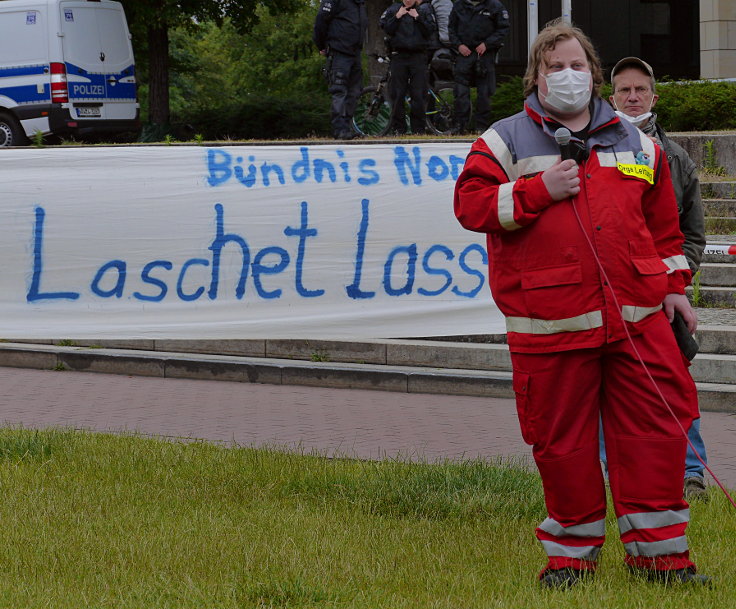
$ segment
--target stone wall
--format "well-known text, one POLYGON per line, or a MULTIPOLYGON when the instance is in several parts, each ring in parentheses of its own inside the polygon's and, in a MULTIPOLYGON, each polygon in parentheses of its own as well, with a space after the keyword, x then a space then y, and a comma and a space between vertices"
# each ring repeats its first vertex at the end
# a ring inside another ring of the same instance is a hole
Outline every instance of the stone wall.
POLYGON ((728 175, 736 176, 736 132, 724 132, 720 133, 668 133, 672 140, 681 145, 700 168, 706 168, 721 167, 728 175))

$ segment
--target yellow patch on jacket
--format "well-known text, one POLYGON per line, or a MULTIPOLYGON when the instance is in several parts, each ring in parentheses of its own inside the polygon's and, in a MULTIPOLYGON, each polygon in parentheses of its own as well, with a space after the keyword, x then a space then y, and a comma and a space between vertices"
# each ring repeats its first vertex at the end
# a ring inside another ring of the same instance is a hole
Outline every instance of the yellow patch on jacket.
POLYGON ((629 164, 617 163, 618 170, 625 175, 642 179, 653 185, 654 183, 654 170, 646 165, 636 164, 629 164))

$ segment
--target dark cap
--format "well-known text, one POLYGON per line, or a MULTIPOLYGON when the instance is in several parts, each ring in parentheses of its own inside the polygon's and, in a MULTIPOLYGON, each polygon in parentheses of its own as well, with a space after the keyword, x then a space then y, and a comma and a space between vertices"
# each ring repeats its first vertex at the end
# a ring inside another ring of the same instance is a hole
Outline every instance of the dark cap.
POLYGON ((626 57, 618 61, 611 71, 611 83, 616 74, 623 69, 629 67, 635 67, 648 74, 653 80, 655 79, 653 70, 650 65, 639 58, 631 56, 632 57, 626 57))

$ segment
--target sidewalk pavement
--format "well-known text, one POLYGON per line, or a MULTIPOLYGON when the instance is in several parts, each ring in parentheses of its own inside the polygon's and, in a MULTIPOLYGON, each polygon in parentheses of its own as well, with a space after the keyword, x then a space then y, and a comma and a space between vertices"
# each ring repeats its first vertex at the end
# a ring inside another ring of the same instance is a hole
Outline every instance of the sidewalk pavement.
MULTIPOLYGON (((522 441, 513 400, 506 399, 259 384, 14 368, 0 368, 0 420, 4 425, 31 428, 60 427, 113 432, 127 431, 172 438, 201 439, 214 442, 259 447, 283 447, 334 456, 365 458, 400 458, 416 460, 510 457, 531 459, 531 449, 522 441)), ((702 415, 701 432, 705 440, 711 468, 725 486, 736 490, 736 415, 708 411, 702 415)))

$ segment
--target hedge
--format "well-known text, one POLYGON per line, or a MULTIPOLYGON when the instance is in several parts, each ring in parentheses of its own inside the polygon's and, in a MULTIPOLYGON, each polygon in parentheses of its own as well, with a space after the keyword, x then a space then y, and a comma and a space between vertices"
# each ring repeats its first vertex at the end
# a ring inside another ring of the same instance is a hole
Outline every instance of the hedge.
MULTIPOLYGON (((188 140, 200 136, 207 140, 290 139, 326 136, 330 135, 329 111, 330 101, 326 94, 322 96, 310 95, 295 99, 253 95, 245 97, 242 102, 205 110, 193 109, 189 112, 173 118, 171 132, 176 139, 188 140)), ((725 81, 680 81, 658 83, 657 92, 660 97, 655 109, 660 123, 668 131, 703 131, 736 129, 736 83, 725 81)), ((499 80, 492 102, 492 120, 498 120, 523 109, 522 80, 519 76, 499 80)), ((142 138, 150 141, 160 139, 161 133, 148 129, 142 138)), ((611 92, 611 85, 606 83, 601 87, 601 96, 607 100, 611 92)))

